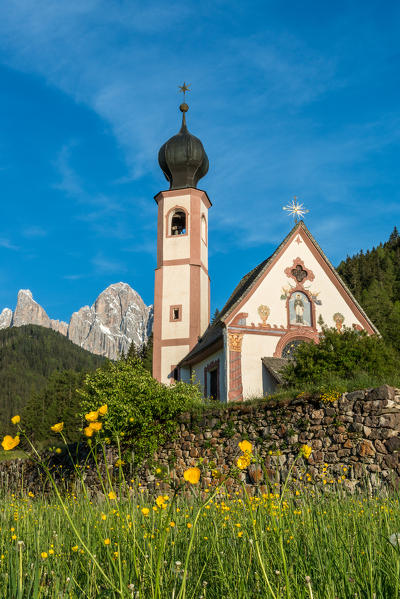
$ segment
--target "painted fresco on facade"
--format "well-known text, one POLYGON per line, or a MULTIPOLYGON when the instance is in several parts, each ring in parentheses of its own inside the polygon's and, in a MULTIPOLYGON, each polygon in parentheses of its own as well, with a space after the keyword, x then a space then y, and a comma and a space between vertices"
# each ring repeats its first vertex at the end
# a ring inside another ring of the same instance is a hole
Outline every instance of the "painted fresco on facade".
POLYGON ((343 325, 345 318, 342 314, 337 312, 333 315, 333 319, 335 323, 337 330, 340 332, 343 326, 343 325))
POLYGON ((291 296, 289 302, 289 318, 290 324, 294 325, 307 326, 311 326, 311 305, 309 300, 307 296, 303 293, 299 291, 295 291, 291 296))
MULTIPOLYGON (((290 295, 295 287, 288 281, 286 286, 281 288, 281 294, 280 299, 282 300, 286 300, 290 295)), ((320 293, 320 291, 315 291, 308 287, 303 286, 309 293, 310 294, 313 301, 316 305, 322 305, 322 301, 319 297, 320 293)))
POLYGON ((262 321, 262 325, 265 326, 266 324, 266 322, 270 314, 270 308, 266 305, 260 305, 258 308, 258 313, 262 321))

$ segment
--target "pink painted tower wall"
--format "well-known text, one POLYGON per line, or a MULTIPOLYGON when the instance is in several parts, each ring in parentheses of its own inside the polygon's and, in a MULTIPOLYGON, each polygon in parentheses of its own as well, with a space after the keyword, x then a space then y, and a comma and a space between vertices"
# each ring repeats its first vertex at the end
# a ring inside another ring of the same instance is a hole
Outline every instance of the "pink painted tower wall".
POLYGON ((157 266, 155 273, 154 320, 153 333, 153 376, 162 383, 171 383, 174 379, 174 368, 180 361, 195 345, 207 327, 210 319, 210 281, 208 273, 208 213, 211 203, 205 192, 194 188, 185 188, 159 192, 155 199, 158 205, 157 266))

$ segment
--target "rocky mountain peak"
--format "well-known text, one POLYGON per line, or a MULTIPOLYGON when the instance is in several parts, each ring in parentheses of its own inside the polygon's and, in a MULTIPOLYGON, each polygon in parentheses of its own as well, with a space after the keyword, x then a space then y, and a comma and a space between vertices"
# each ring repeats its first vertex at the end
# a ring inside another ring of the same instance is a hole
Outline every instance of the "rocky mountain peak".
POLYGON ((0 329, 12 326, 21 326, 27 324, 33 324, 50 328, 68 337, 71 341, 93 353, 105 356, 111 359, 117 359, 123 353, 127 353, 132 342, 138 347, 146 343, 152 329, 153 309, 145 304, 139 294, 126 283, 120 282, 111 285, 99 294, 92 306, 84 306, 72 314, 69 324, 60 320, 50 319, 45 310, 33 299, 32 292, 26 288, 18 292, 17 305, 14 313, 8 308, 4 308, 0 315, 0 329))

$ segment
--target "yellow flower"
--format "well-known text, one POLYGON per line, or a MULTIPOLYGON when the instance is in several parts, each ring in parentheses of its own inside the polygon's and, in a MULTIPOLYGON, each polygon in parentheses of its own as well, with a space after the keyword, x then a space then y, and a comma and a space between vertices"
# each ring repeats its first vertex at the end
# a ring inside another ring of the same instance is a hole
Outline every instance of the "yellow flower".
POLYGON ((115 500, 117 497, 115 492, 114 491, 110 491, 112 492, 109 492, 108 496, 110 500, 115 500))
POLYGON ((169 524, 170 527, 175 527, 175 522, 173 521, 172 520, 169 524))
POLYGON ((104 522, 105 521, 107 517, 104 513, 102 513, 101 518, 104 522))
POLYGON ((147 516, 148 515, 150 510, 148 510, 150 509, 145 507, 141 509, 142 514, 145 516, 147 516))
POLYGON ((56 425, 51 426, 51 430, 56 433, 60 433, 63 430, 64 424, 65 423, 62 422, 58 423, 54 424, 56 425))
POLYGON ((18 535, 13 534, 11 538, 13 539, 11 540, 16 540, 17 536, 18 535))
POLYGON ((248 454, 244 454, 237 459, 237 465, 241 470, 245 469, 249 466, 250 462, 250 458, 248 454))
POLYGON ((239 538, 243 536, 243 531, 239 531, 237 534, 237 535, 239 538))
POLYGON ((162 472, 160 468, 157 468, 156 470, 156 474, 160 474, 162 472))
POLYGON ((304 444, 303 446, 302 444, 300 451, 301 455, 307 459, 309 458, 312 452, 312 448, 306 444, 304 444))
POLYGON ((240 442, 239 441, 238 445, 240 449, 243 453, 252 453, 253 448, 251 443, 249 441, 245 440, 240 442))
POLYGON ((184 479, 192 484, 196 484, 199 482, 200 476, 200 469, 196 467, 191 467, 184 472, 184 479))
POLYGON ((85 419, 89 422, 94 422, 98 420, 99 411, 93 411, 86 414, 85 415, 85 419))
POLYGON ((189 530, 192 526, 192 524, 191 523, 187 523, 187 528, 189 528, 189 530))
POLYGON ((111 542, 109 538, 107 538, 104 540, 104 544, 106 545, 110 545, 111 542))
POLYGON ((34 497, 34 496, 33 492, 29 491, 28 494, 29 497, 34 497))
POLYGON ((99 408, 98 413, 103 416, 107 414, 108 410, 108 407, 106 403, 99 408))
POLYGON ((167 499, 165 499, 165 497, 161 495, 156 498, 156 503, 158 507, 163 507, 161 506, 165 505, 165 501, 169 499, 168 498, 166 495, 167 499))
POLYGON ((84 434, 88 437, 94 436, 93 435, 94 431, 93 430, 90 426, 84 428, 84 434))
POLYGON ((4 450, 6 451, 14 449, 20 442, 20 439, 18 435, 14 438, 9 435, 6 435, 3 440, 1 444, 4 450))
POLYGON ((78 546, 74 546, 71 548, 73 552, 77 552, 79 548, 78 546))
POLYGON ((124 465, 125 463, 122 459, 118 459, 115 464, 116 467, 119 467, 124 465))
POLYGON ((102 428, 102 423, 97 421, 93 422, 90 422, 89 427, 91 429, 96 432, 100 431, 102 428))
POLYGON ((15 415, 15 416, 11 418, 12 425, 13 423, 14 425, 19 423, 20 421, 20 417, 19 415, 15 415))
POLYGON ((47 552, 42 552, 41 555, 42 559, 46 559, 48 556, 47 552))

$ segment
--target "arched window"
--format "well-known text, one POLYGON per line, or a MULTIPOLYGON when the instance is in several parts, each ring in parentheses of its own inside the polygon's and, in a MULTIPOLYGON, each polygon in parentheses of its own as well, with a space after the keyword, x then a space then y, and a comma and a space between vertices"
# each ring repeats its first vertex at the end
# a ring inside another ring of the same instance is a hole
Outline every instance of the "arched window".
POLYGON ((288 342, 285 346, 282 351, 282 358, 289 358, 293 357, 294 354, 299 345, 305 341, 307 341, 304 339, 295 339, 293 340, 288 342))
POLYGON ((172 214, 171 223, 171 227, 170 234, 174 236, 177 235, 181 235, 186 234, 186 214, 182 209, 178 209, 172 214))
POLYGON ((202 215, 201 220, 201 237, 203 242, 207 245, 207 225, 206 220, 204 215, 202 215))

